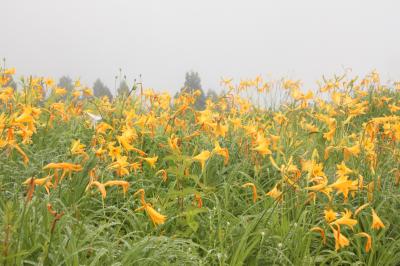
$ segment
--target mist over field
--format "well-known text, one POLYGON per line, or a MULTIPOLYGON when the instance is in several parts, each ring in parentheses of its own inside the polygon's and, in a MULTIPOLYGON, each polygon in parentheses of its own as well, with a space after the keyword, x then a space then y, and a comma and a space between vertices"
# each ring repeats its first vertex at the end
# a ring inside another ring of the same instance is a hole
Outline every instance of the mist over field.
POLYGON ((8 64, 18 69, 18 75, 31 75, 59 77, 67 75, 74 79, 81 77, 82 82, 91 86, 98 77, 114 91, 115 76, 121 67, 130 84, 141 74, 145 86, 174 93, 183 86, 185 72, 192 70, 199 72, 204 90, 213 89, 219 91, 220 77, 250 78, 260 74, 269 79, 285 77, 303 80, 305 89, 316 88, 315 81, 323 75, 340 74, 351 67, 353 75, 363 75, 375 69, 381 73, 383 79, 399 80, 400 44, 400 20, 398 14, 400 2, 394 0, 368 1, 320 1, 316 0, 296 1, 238 1, 234 0, 204 1, 139 1, 117 0, 55 1, 51 0, 29 1, 2 1, 1 9, 3 25, 0 37, 0 56, 7 58, 8 64))
POLYGON ((372 1, 365 0, 241 1, 232 0, 202 1, 70 0, 0 1, 0 265, 157 265, 312 265, 377 265, 400 266, 400 2, 392 0, 372 1))

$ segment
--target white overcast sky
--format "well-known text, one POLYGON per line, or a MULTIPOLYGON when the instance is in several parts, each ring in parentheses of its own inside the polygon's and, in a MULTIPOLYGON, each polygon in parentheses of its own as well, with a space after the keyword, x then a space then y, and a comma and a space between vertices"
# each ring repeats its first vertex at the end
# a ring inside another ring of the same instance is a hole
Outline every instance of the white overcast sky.
POLYGON ((400 80, 400 1, 396 0, 334 0, 277 0, 273 1, 198 0, 148 0, 144 1, 126 0, 0 0, 0 17, 1 21, 0 40, 0 57, 6 57, 8 66, 17 67, 17 76, 30 74, 58 78, 63 75, 68 75, 75 79, 80 77, 84 84, 91 85, 98 76, 113 90, 115 77, 121 67, 130 82, 141 73, 146 87, 174 92, 182 86, 185 72, 192 69, 199 72, 204 90, 211 88, 218 89, 221 76, 233 77, 237 80, 261 74, 267 77, 277 78, 284 76, 304 80, 307 88, 324 74, 342 73, 344 68, 351 68, 354 74, 364 74, 376 68, 386 79, 400 80))

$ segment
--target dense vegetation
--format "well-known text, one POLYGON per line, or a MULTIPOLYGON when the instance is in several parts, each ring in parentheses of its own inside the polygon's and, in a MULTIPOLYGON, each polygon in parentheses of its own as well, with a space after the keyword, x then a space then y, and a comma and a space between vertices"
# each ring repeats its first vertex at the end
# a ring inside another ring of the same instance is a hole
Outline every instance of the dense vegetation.
POLYGON ((285 79, 275 83, 266 82, 260 77, 234 85, 233 80, 223 79, 222 85, 227 93, 217 98, 215 102, 208 100, 204 111, 194 108, 198 91, 183 91, 173 100, 167 93, 159 93, 136 86, 110 101, 110 97, 97 98, 77 80, 70 91, 56 85, 51 78, 25 78, 20 81, 18 91, 9 86, 14 69, 1 69, 0 160, 0 262, 4 265, 204 265, 318 265, 325 264, 400 265, 400 92, 400 84, 381 85, 378 74, 374 72, 362 79, 338 77, 322 81, 317 93, 303 92, 298 81, 285 79), (260 99, 269 99, 279 94, 282 102, 274 108, 261 108, 260 99))

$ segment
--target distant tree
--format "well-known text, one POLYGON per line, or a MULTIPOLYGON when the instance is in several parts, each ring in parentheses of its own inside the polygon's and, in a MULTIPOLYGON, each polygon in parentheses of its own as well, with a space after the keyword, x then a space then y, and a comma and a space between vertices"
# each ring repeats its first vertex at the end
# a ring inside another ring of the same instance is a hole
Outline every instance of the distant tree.
POLYGON ((119 96, 126 95, 129 93, 129 87, 126 81, 127 80, 122 80, 120 83, 119 87, 117 91, 117 92, 119 96))
MULTIPOLYGON (((5 87, 10 87, 14 89, 15 91, 17 88, 17 84, 14 80, 12 75, 9 75, 10 79, 8 81, 5 85, 5 87)), ((2 64, 5 70, 6 67, 6 58, 2 58, 3 64, 2 64)), ((0 69, 2 68, 0 65, 0 69)), ((15 73, 15 68, 14 71, 15 73)))
POLYGON ((206 98, 206 99, 210 99, 214 102, 216 102, 218 100, 218 96, 217 94, 214 90, 210 89, 207 91, 206 98))
POLYGON ((94 96, 99 97, 107 96, 110 100, 111 100, 113 96, 112 95, 108 87, 104 85, 100 79, 98 78, 94 83, 93 88, 94 96))
POLYGON ((200 95, 197 99, 194 105, 196 109, 204 109, 205 105, 205 95, 201 85, 201 80, 199 76, 198 72, 190 71, 191 72, 187 72, 185 76, 185 80, 183 88, 181 88, 180 93, 185 92, 189 93, 193 93, 194 91, 198 90, 200 91, 200 95))
POLYGON ((58 85, 56 86, 66 89, 68 92, 72 92, 73 88, 74 88, 73 81, 69 76, 62 76, 59 80, 58 85))
POLYGON ((7 87, 10 87, 14 89, 15 91, 17 88, 17 84, 11 75, 10 78, 8 82, 6 82, 8 83, 4 85, 7 87))

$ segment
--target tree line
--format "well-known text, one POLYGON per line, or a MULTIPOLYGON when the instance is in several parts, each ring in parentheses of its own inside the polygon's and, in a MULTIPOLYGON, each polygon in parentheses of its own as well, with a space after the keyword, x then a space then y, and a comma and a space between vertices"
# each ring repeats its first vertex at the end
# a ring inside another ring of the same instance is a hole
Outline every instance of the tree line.
MULTIPOLYGON (((217 93, 213 90, 209 89, 205 95, 201 84, 201 80, 198 72, 190 71, 185 74, 185 80, 182 88, 175 94, 175 98, 179 96, 179 94, 184 93, 192 93, 197 90, 201 93, 194 105, 196 109, 204 109, 206 101, 206 99, 211 99, 212 101, 216 101, 218 97, 217 93)), ((114 96, 109 88, 98 77, 95 81, 92 87, 94 96, 98 97, 102 97, 106 96, 111 100, 114 96)), ((74 83, 73 79, 68 76, 62 76, 59 80, 57 86, 64 89, 68 92, 72 92, 74 88, 74 83)), ((127 95, 131 89, 127 83, 126 79, 120 79, 119 85, 117 89, 117 93, 116 96, 127 95)), ((12 87, 16 90, 17 84, 12 78, 9 82, 8 86, 12 87)))

